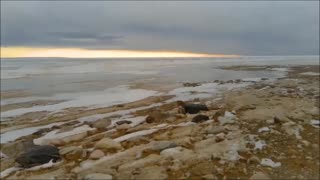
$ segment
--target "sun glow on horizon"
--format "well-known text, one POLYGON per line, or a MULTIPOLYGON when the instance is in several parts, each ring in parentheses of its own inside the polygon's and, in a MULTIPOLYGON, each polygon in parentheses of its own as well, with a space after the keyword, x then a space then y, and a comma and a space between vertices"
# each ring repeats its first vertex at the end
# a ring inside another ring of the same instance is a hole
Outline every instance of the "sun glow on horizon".
POLYGON ((52 57, 61 58, 162 58, 193 57, 238 57, 239 55, 215 54, 198 53, 190 52, 168 51, 154 51, 132 50, 96 50, 76 48, 41 48, 19 47, 1 47, 1 58, 48 58, 52 57))

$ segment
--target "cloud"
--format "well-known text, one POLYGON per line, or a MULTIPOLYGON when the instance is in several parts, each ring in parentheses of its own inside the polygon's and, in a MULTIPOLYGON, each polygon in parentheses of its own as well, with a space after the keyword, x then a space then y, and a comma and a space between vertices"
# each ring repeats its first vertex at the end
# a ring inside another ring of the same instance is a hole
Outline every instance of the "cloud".
POLYGON ((253 2, 215 2, 111 2, 96 1, 92 2, 57 2, 51 1, 39 2, 6 2, 1 2, 1 46, 62 47, 77 47, 93 49, 126 49, 167 50, 192 51, 197 52, 254 55, 292 55, 319 54, 319 2, 315 1, 309 2, 277 2, 273 1, 253 2))

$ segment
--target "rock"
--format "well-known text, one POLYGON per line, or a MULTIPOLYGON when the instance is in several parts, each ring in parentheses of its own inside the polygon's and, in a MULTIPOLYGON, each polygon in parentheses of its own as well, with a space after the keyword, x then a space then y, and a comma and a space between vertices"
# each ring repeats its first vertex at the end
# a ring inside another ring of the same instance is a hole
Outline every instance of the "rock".
POLYGON ((126 130, 132 127, 128 124, 122 124, 116 127, 117 130, 126 130))
POLYGON ((116 124, 118 125, 127 124, 131 124, 133 122, 126 120, 120 120, 122 121, 117 121, 116 124))
POLYGON ((178 146, 179 147, 169 148, 164 150, 160 152, 160 155, 166 158, 176 159, 182 161, 186 161, 191 160, 192 162, 192 157, 195 157, 195 153, 191 150, 178 146))
POLYGON ((192 122, 199 123, 209 120, 209 117, 205 115, 200 115, 202 114, 198 115, 197 114, 194 118, 193 116, 192 122))
POLYGON ((248 164, 259 164, 260 163, 260 159, 256 156, 251 156, 247 161, 248 164))
POLYGON ((171 141, 154 141, 150 143, 152 144, 151 145, 150 150, 157 151, 161 151, 165 149, 172 148, 177 146, 177 144, 171 141))
POLYGON ((201 179, 206 180, 217 180, 218 178, 212 174, 208 174, 201 177, 203 178, 201 179))
POLYGON ((239 111, 251 110, 256 109, 256 106, 249 104, 251 105, 245 105, 240 107, 238 110, 239 111))
POLYGON ((96 173, 91 173, 93 174, 89 174, 84 177, 84 180, 112 180, 113 178, 112 176, 108 174, 96 173))
POLYGON ((14 141, 16 142, 10 142, 5 144, 1 144, 1 152, 5 154, 10 157, 14 158, 21 154, 22 153, 27 151, 27 150, 32 148, 36 146, 33 142, 34 141, 27 141, 23 142, 19 141, 14 141))
POLYGON ((214 119, 215 122, 219 122, 218 121, 219 116, 225 115, 224 114, 223 110, 220 110, 218 111, 213 114, 212 119, 214 119))
POLYGON ((181 114, 186 114, 186 113, 185 109, 181 106, 179 106, 177 112, 181 114))
POLYGON ((249 180, 268 180, 272 178, 269 177, 265 174, 261 172, 257 172, 249 178, 251 179, 249 180))
POLYGON ((200 112, 201 111, 207 111, 209 110, 207 106, 203 104, 185 104, 184 102, 180 101, 178 101, 178 105, 182 106, 184 109, 186 113, 192 114, 196 114, 200 112))
POLYGON ((90 154, 89 159, 97 160, 98 159, 103 158, 101 157, 105 156, 104 152, 98 149, 99 150, 95 150, 90 154))
POLYGON ((92 123, 90 123, 91 127, 104 130, 105 129, 109 126, 111 125, 111 120, 109 119, 101 119, 96 121, 95 121, 92 123))
POLYGON ((220 142, 224 140, 225 138, 225 134, 223 132, 216 135, 216 142, 220 142))
POLYGON ((65 159, 70 160, 76 161, 75 160, 81 159, 86 156, 86 152, 80 147, 74 146, 69 146, 71 147, 67 147, 63 148, 59 151, 60 155, 64 157, 65 159))
POLYGON ((183 86, 186 87, 194 87, 199 86, 202 84, 198 83, 183 83, 183 86))
POLYGON ((270 119, 266 120, 266 123, 269 124, 274 124, 275 122, 275 120, 273 119, 270 119))
POLYGON ((150 111, 148 118, 147 116, 146 121, 147 123, 160 122, 164 121, 168 116, 169 118, 169 115, 160 111, 161 110, 155 110, 151 112, 150 111))
POLYGON ((47 145, 43 146, 36 146, 32 148, 28 151, 22 154, 15 159, 16 162, 19 163, 22 167, 27 168, 43 164, 47 163, 51 160, 53 159, 54 162, 60 159, 59 150, 59 149, 53 146, 47 145))
POLYGON ((156 119, 152 116, 147 116, 145 121, 148 123, 153 123, 155 120, 156 119))
POLYGON ((225 132, 225 128, 222 126, 213 126, 215 127, 212 126, 206 130, 206 133, 209 134, 218 134, 224 132, 225 132))
POLYGON ((52 145, 57 147, 64 146, 66 144, 63 140, 59 139, 54 139, 52 140, 47 144, 52 145))
POLYGON ((146 180, 155 179, 155 178, 160 180, 167 179, 168 177, 167 172, 166 174, 166 169, 164 167, 156 166, 150 166, 141 169, 139 175, 137 175, 136 174, 135 179, 144 179, 146 180))
POLYGON ((121 144, 117 142, 112 139, 108 138, 104 138, 102 139, 95 144, 95 148, 98 149, 100 149, 105 152, 112 151, 112 152, 122 149, 122 148, 121 144))
POLYGON ((126 163, 119 166, 118 171, 121 175, 121 173, 127 171, 131 171, 131 172, 138 168, 142 168, 147 166, 152 165, 160 161, 161 160, 161 156, 156 154, 151 154, 146 157, 141 159, 139 159, 135 161, 126 163))

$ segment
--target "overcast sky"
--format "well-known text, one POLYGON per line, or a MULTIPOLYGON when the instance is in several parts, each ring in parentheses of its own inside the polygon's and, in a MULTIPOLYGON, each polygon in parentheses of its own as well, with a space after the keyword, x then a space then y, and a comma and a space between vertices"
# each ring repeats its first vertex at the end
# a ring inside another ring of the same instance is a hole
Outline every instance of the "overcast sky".
POLYGON ((1 46, 61 47, 77 47, 93 49, 124 49, 147 50, 168 50, 249 55, 314 55, 319 54, 319 2, 289 1, 277 2, 273 1, 255 2, 220 2, 216 1, 190 2, 107 2, 56 2, 50 1, 38 2, 1 2, 1 46))

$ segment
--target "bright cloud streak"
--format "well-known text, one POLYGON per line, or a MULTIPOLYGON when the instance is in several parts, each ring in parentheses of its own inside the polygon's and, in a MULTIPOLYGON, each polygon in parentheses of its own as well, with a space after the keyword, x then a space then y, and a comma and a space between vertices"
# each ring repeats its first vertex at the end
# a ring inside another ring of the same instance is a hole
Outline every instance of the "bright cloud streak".
POLYGON ((93 50, 77 48, 40 48, 18 47, 1 47, 1 58, 32 58, 43 57, 72 58, 164 58, 187 57, 238 57, 238 55, 214 54, 208 54, 187 52, 169 51, 152 51, 130 50, 93 50))

